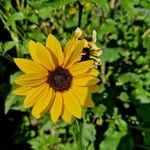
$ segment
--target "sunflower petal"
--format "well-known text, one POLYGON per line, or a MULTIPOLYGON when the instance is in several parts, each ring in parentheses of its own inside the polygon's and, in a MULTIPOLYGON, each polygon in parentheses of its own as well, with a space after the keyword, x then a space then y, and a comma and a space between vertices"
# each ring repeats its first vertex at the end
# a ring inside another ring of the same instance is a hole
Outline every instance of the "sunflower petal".
POLYGON ((71 113, 67 110, 66 106, 63 102, 63 110, 61 115, 63 120, 68 123, 70 123, 72 118, 72 117, 71 113))
POLYGON ((74 64, 69 68, 69 72, 70 71, 72 75, 78 75, 86 73, 91 67, 93 63, 93 60, 87 60, 89 61, 85 61, 74 64))
POLYGON ((70 39, 66 45, 66 47, 64 49, 64 55, 66 56, 71 52, 69 51, 73 51, 78 43, 78 38, 77 40, 74 36, 72 39, 70 39))
POLYGON ((64 58, 62 50, 61 45, 57 39, 51 34, 49 34, 49 35, 46 42, 46 47, 50 49, 50 51, 52 51, 55 56, 58 60, 59 67, 61 65, 62 65, 64 58))
POLYGON ((55 95, 54 101, 50 110, 51 118, 53 122, 56 122, 61 114, 62 110, 62 96, 58 91, 55 95))
POLYGON ((37 104, 36 102, 32 110, 32 114, 35 118, 39 118, 42 114, 43 111, 44 113, 45 108, 46 110, 48 106, 50 109, 51 104, 52 106, 53 96, 53 92, 52 88, 49 88, 49 85, 47 85, 45 90, 42 95, 40 99, 38 99, 37 104))
POLYGON ((92 93, 96 93, 100 91, 100 87, 97 85, 92 85, 94 86, 89 86, 89 92, 92 93))
POLYGON ((63 93, 62 94, 64 101, 64 103, 67 109, 71 114, 80 119, 82 114, 81 113, 81 107, 79 102, 75 95, 73 94, 71 90, 67 91, 63 93))
POLYGON ((95 77, 99 75, 99 71, 95 69, 91 69, 86 73, 91 76, 95 76, 95 77))
POLYGON ((99 82, 99 79, 92 76, 85 76, 87 77, 84 76, 79 78, 74 78, 73 82, 75 85, 84 86, 90 86, 95 84, 99 82))
POLYGON ((47 86, 46 84, 43 84, 35 88, 32 88, 28 93, 24 101, 23 106, 26 108, 28 108, 34 105, 41 97, 47 86))
POLYGON ((50 53, 47 48, 40 43, 37 43, 37 49, 38 47, 37 52, 38 58, 37 62, 42 65, 48 70, 54 70, 55 69, 55 65, 51 54, 50 53))
POLYGON ((87 99, 85 102, 84 106, 87 107, 94 107, 94 103, 91 99, 87 99))
POLYGON ((47 74, 47 70, 45 68, 33 61, 21 58, 14 58, 14 61, 19 68, 25 73, 27 74, 34 73, 40 73, 47 74))
POLYGON ((15 83, 17 83, 19 85, 23 85, 31 87, 34 87, 39 85, 45 82, 46 82, 47 78, 47 75, 39 74, 35 73, 37 74, 24 74, 20 76, 17 78, 16 77, 15 83))
POLYGON ((11 92, 15 93, 13 94, 20 95, 27 95, 31 89, 31 87, 26 86, 23 86, 19 87, 11 92))
POLYGON ((44 114, 48 112, 49 112, 52 102, 52 100, 49 105, 46 107, 45 106, 45 110, 44 108, 40 113, 35 116, 37 118, 39 118, 44 114))
POLYGON ((65 57, 64 63, 64 67, 68 68, 73 64, 77 62, 81 59, 82 55, 82 51, 85 44, 85 40, 79 40, 81 41, 76 40, 78 39, 72 38, 67 45, 64 51, 65 57))
POLYGON ((52 55, 51 57, 50 53, 47 48, 40 43, 35 43, 34 41, 30 40, 29 43, 29 51, 33 60, 39 64, 43 65, 47 70, 54 70, 55 66, 55 64, 53 62, 52 55))
POLYGON ((31 40, 29 42, 29 52, 31 56, 34 61, 39 61, 37 53, 38 47, 37 48, 37 43, 31 40))
POLYGON ((89 88, 88 87, 74 86, 73 85, 72 90, 73 94, 76 96, 81 105, 84 105, 86 99, 87 99, 89 91, 89 88))

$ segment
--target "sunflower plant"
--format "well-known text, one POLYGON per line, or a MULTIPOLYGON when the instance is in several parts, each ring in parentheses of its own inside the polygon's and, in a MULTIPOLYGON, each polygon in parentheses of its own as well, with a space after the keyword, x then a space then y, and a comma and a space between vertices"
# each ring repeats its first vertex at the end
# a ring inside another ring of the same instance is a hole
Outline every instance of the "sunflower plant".
POLYGON ((119 0, 61 0, 0 0, 0 104, 0 127, 1 133, 0 150, 6 150, 10 149, 21 150, 104 150, 132 150, 139 149, 146 150, 150 149, 150 134, 149 129, 150 121, 149 117, 150 111, 150 46, 150 12, 150 0, 119 0))

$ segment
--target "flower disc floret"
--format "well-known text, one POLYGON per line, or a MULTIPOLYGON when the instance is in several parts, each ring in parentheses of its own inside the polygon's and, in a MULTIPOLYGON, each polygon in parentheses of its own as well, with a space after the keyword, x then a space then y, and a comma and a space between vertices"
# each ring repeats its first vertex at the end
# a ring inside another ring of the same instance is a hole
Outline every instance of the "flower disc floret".
POLYGON ((51 87, 56 91, 62 92, 68 90, 69 90, 70 87, 72 82, 72 76, 68 70, 61 67, 56 68, 54 71, 50 71, 49 73, 47 82, 50 86, 51 87))

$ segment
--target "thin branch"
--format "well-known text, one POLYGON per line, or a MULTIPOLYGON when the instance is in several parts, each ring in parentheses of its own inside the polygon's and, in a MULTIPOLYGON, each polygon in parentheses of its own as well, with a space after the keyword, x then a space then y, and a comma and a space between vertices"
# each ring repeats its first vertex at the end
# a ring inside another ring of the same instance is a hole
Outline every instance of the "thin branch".
POLYGON ((77 0, 77 3, 79 8, 78 21, 78 27, 81 27, 82 14, 83 10, 83 5, 79 2, 81 1, 77 0))
POLYGON ((4 55, 0 55, 1 56, 8 60, 12 62, 14 62, 13 57, 12 57, 9 55, 5 53, 4 55))

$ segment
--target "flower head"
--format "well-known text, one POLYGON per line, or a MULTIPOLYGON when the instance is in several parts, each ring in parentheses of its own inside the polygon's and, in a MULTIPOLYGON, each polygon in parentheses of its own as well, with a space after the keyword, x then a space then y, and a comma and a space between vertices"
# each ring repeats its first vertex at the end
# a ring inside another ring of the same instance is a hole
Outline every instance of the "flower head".
POLYGON ((29 52, 32 59, 15 58, 14 60, 17 66, 25 73, 16 79, 15 82, 21 86, 13 91, 16 94, 21 95, 25 95, 26 97, 23 104, 25 108, 33 107, 32 111, 32 115, 37 118, 39 118, 44 114, 48 112, 50 113, 52 121, 55 122, 61 117, 66 122, 70 122, 72 117, 73 116, 78 118, 82 118, 82 106, 87 107, 92 107, 95 105, 91 99, 91 93, 96 92, 100 89, 98 87, 96 84, 100 80, 96 78, 98 71, 92 68, 93 64, 93 60, 81 61, 82 53, 86 40, 79 40, 75 36, 68 42, 66 46, 63 51, 58 40, 51 34, 47 37, 46 46, 45 46, 40 43, 32 41, 29 42, 29 52))
MULTIPOLYGON (((96 32, 97 31, 93 30, 92 41, 85 40, 85 46, 84 44, 82 59, 85 60, 89 59, 89 58, 94 60, 95 67, 97 68, 97 66, 101 64, 100 55, 101 57, 102 52, 101 48, 97 47, 96 43, 97 39, 96 36, 96 32)), ((75 32, 75 37, 79 39, 80 40, 85 38, 83 35, 83 31, 79 28, 77 28, 75 32)))

